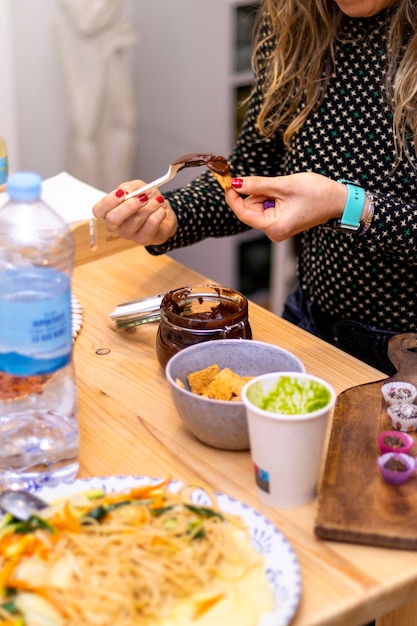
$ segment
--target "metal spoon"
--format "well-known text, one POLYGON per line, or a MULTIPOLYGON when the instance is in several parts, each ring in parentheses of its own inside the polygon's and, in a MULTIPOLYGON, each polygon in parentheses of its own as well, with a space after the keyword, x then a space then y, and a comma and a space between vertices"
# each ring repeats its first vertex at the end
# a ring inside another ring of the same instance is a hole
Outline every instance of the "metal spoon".
POLYGON ((138 299, 120 304, 116 308, 109 316, 116 324, 117 327, 121 329, 150 322, 155 322, 160 320, 160 308, 162 300, 166 292, 152 296, 138 299))
POLYGON ((185 167, 185 162, 178 162, 180 163, 170 164, 168 171, 165 175, 153 181, 130 193, 125 196, 124 200, 127 200, 133 197, 144 193, 156 187, 159 187, 173 179, 178 172, 185 167))
POLYGON ((176 174, 184 168, 197 167, 205 165, 219 173, 223 170, 216 169, 221 165, 223 168, 225 163, 228 168, 227 161, 223 157, 210 154, 204 154, 190 153, 180 157, 175 161, 171 163, 166 174, 159 178, 126 195, 123 200, 127 200, 133 197, 142 194, 156 187, 159 187, 173 179, 176 174))
POLYGON ((10 513, 14 517, 25 522, 33 514, 49 506, 48 503, 39 497, 31 493, 21 490, 5 490, 0 493, 0 510, 10 513))

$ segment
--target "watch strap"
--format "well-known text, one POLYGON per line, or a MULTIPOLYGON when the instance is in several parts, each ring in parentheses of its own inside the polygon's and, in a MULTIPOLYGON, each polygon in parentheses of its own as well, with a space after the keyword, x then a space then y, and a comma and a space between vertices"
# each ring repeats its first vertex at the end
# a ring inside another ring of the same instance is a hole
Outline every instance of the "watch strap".
POLYGON ((364 189, 357 184, 340 178, 337 182, 346 185, 348 193, 343 213, 340 221, 339 228, 347 230, 357 231, 360 229, 361 225, 360 221, 365 203, 366 195, 364 189))

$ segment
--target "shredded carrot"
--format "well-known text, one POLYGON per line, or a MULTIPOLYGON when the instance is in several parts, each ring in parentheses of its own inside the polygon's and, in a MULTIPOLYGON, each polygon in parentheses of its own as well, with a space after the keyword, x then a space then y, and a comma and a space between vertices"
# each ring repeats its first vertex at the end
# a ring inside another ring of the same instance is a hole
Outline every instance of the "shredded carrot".
POLYGON ((44 586, 37 587, 23 580, 19 579, 11 579, 9 583, 8 587, 17 590, 26 591, 32 593, 41 597, 48 601, 60 614, 64 616, 64 617, 68 615, 63 606, 62 599, 55 594, 53 589, 49 587, 42 587, 44 586))
POLYGON ((225 594, 219 594, 205 599, 198 602, 198 604, 193 616, 193 620, 197 620, 209 610, 223 598, 225 594))
POLYGON ((77 517, 74 513, 69 502, 66 501, 62 510, 62 512, 57 513, 53 516, 51 520, 51 524, 57 529, 62 531, 67 530, 71 532, 80 533, 81 531, 81 526, 79 521, 77 517))
POLYGON ((149 509, 155 509, 162 508, 164 505, 165 504, 164 499, 162 495, 158 495, 153 502, 149 505, 149 509))
POLYGON ((26 591, 30 591, 36 593, 37 591, 34 586, 23 580, 15 578, 16 579, 11 580, 8 586, 10 588, 14 589, 18 589, 26 591))
POLYGON ((7 558, 12 558, 23 554, 29 556, 30 556, 40 548, 45 547, 39 536, 26 534, 27 535, 6 535, 0 544, 0 554, 3 554, 7 558))
POLYGON ((138 500, 143 499, 153 494, 153 492, 158 492, 159 489, 169 483, 171 479, 165 479, 157 484, 151 485, 145 485, 138 487, 133 488, 127 492, 115 494, 116 495, 109 494, 104 497, 103 502, 107 504, 111 504, 131 499, 134 500, 138 500))
POLYGON ((152 538, 151 543, 151 544, 153 547, 158 546, 169 545, 170 542, 165 539, 164 537, 160 536, 156 536, 152 538))
POLYGON ((0 572, 0 589, 6 588, 11 577, 17 566, 19 561, 19 557, 14 557, 14 558, 7 560, 3 566, 0 572))
POLYGON ((44 561, 48 561, 49 558, 51 553, 51 549, 49 548, 44 544, 42 544, 36 551, 36 555, 38 556, 40 560, 44 561))
POLYGON ((7 555, 7 551, 11 548, 9 547, 16 545, 18 539, 17 538, 15 534, 10 534, 14 531, 9 532, 11 533, 6 534, 1 538, 0 543, 0 554, 1 554, 7 555))

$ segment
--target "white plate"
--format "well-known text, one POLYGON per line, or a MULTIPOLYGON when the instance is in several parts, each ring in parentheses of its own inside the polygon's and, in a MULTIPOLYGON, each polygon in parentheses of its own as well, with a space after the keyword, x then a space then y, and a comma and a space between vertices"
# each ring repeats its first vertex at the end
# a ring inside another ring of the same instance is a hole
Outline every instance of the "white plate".
MULTIPOLYGON (((301 575, 298 560, 289 542, 275 526, 261 514, 245 504, 222 493, 216 492, 216 497, 221 511, 242 517, 249 530, 253 546, 264 558, 267 577, 273 589, 275 601, 275 609, 273 613, 265 615, 258 626, 287 626, 290 622, 298 605, 301 594, 301 575)), ((108 477, 81 479, 53 488, 43 488, 36 493, 48 501, 60 497, 65 496, 88 489, 103 488, 106 492, 113 491, 119 491, 140 485, 158 482, 162 479, 143 477, 126 477, 108 477)), ((210 498, 203 489, 196 488, 192 493, 191 498, 193 502, 205 505, 210 505, 210 498)), ((172 481, 168 487, 174 491, 178 490, 184 484, 179 481, 172 481)))

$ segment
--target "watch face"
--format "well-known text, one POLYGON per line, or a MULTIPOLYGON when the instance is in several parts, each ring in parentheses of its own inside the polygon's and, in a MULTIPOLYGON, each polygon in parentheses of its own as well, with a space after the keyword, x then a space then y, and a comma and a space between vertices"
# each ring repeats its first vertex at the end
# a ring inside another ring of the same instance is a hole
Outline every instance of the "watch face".
POLYGON ((340 231, 349 233, 353 233, 361 231, 362 223, 355 227, 343 224, 342 225, 341 219, 333 219, 322 225, 324 229, 331 230, 340 231))

